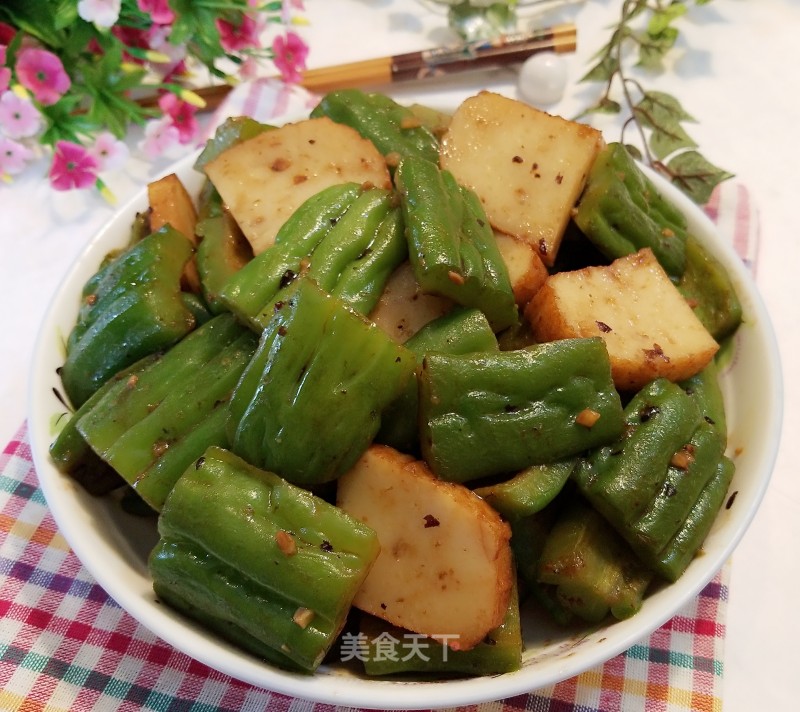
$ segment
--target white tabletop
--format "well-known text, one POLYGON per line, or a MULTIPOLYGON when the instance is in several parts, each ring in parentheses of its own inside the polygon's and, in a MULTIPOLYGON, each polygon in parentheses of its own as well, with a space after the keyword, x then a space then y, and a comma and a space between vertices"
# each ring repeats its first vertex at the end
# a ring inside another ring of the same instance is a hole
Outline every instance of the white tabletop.
MULTIPOLYGON (((650 84, 676 95, 698 122, 687 127, 708 159, 732 172, 748 187, 760 213, 761 237, 757 281, 775 326, 784 364, 785 400, 784 435, 772 482, 757 516, 733 556, 724 662, 725 712, 791 709, 800 634, 797 598, 800 587, 800 558, 791 547, 800 544, 800 482, 793 463, 800 461, 800 376, 793 363, 793 350, 800 345, 800 311, 795 300, 800 262, 800 217, 797 170, 800 160, 800 93, 796 71, 800 64, 800 3, 796 0, 720 0, 701 7, 690 6, 670 71, 652 79, 650 84)), ((48 186, 41 167, 32 169, 10 186, 0 186, 0 365, 0 440, 7 443, 26 417, 28 367, 39 323, 59 282, 92 234, 113 215, 113 208, 91 192, 54 193, 48 186)), ((310 25, 302 30, 311 47, 310 68, 421 49, 452 40, 443 15, 431 10, 432 3, 412 0, 309 0, 305 3, 310 25)), ((621 0, 592 0, 567 13, 578 25, 579 50, 568 58, 570 82, 563 100, 547 110, 571 117, 583 106, 591 86, 576 84, 592 53, 608 38, 608 27, 618 12, 621 0)), ((511 70, 461 76, 451 84, 395 86, 390 90, 400 99, 454 103, 484 86, 515 97, 515 75, 511 70)), ((170 156, 151 166, 135 153, 139 133, 133 130, 128 141, 134 154, 126 173, 108 181, 121 202, 167 166, 170 156)))

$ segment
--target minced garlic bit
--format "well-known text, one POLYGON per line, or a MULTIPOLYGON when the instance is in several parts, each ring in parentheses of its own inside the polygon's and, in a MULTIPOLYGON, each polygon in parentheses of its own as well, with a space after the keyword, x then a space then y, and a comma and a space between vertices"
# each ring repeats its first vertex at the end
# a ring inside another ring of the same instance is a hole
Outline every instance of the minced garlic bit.
POLYGON ((400 119, 400 128, 405 130, 418 128, 422 126, 422 122, 418 117, 412 116, 406 116, 400 119))
POLYGON ((309 625, 315 616, 314 611, 308 608, 300 607, 295 612, 292 618, 293 622, 301 628, 304 629, 309 625))
POLYGON ((679 450, 674 453, 670 461, 670 465, 682 470, 688 470, 694 460, 694 446, 690 443, 685 445, 679 450))
POLYGON ((276 542, 281 552, 287 556, 292 556, 297 553, 297 546, 294 537, 289 533, 284 530, 280 530, 276 533, 275 538, 276 542))
POLYGON ((385 157, 385 161, 388 167, 392 168, 396 168, 400 163, 402 159, 402 155, 396 151, 389 151, 385 157))
POLYGON ((455 284, 460 286, 465 283, 465 279, 463 275, 455 271, 452 270, 448 272, 448 279, 455 284))
POLYGON ((597 422, 601 416, 601 414, 594 410, 589 408, 585 408, 576 416, 575 423, 588 428, 592 428, 597 422))

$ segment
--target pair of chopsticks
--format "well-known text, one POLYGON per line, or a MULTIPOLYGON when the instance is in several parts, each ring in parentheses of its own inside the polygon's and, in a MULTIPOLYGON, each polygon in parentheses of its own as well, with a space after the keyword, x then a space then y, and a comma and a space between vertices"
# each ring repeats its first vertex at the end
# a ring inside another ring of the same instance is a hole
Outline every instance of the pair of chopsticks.
POLYGON ((567 52, 576 50, 576 26, 571 23, 564 23, 532 32, 501 35, 497 39, 436 48, 312 70, 305 72, 301 85, 313 92, 324 92, 342 88, 383 84, 441 76, 456 72, 507 65, 524 61, 530 55, 544 51, 567 52))
MULTIPOLYGON (((577 32, 574 23, 564 23, 526 33, 515 33, 502 35, 495 39, 429 49, 309 70, 304 72, 300 85, 313 93, 324 93, 338 89, 383 85, 412 80, 444 76, 452 73, 503 66, 524 62, 531 55, 543 52, 565 53, 575 51, 577 44, 577 32)), ((206 103, 204 110, 215 110, 233 88, 228 85, 217 85, 194 90, 206 103)), ((153 106, 156 102, 155 97, 145 97, 138 102, 143 106, 153 106)))

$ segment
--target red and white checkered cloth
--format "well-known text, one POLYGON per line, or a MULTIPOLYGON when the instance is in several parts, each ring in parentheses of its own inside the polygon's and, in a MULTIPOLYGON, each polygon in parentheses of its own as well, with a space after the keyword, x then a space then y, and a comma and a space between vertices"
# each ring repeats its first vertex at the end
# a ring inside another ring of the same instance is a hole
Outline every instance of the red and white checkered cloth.
MULTIPOLYGON (((0 709, 18 712, 104 712, 108 710, 168 712, 244 712, 268 710, 319 710, 331 708, 260 689, 217 672, 169 646, 123 611, 88 574, 58 531, 37 482, 25 425, 0 455, 0 709)), ((696 598, 653 634, 603 665, 550 687, 475 707, 482 710, 525 710, 557 712, 610 712, 614 710, 685 710, 708 711, 721 709, 728 572, 727 564, 696 598)), ((757 267, 758 221, 746 189, 730 180, 716 190, 706 210, 754 273, 757 267)), ((245 110, 263 119, 292 110, 308 109, 306 96, 267 86, 264 94, 239 96, 249 103, 227 111, 245 110)))

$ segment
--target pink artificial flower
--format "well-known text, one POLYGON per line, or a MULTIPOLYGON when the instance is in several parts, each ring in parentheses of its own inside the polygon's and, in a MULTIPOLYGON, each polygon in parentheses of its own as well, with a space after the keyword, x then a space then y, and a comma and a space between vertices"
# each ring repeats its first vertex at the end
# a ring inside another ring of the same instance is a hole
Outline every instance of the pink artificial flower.
POLYGON ((4 136, 0 136, 0 175, 15 175, 19 173, 24 169, 27 162, 33 158, 33 152, 24 145, 4 136))
POLYGON ((166 83, 170 82, 181 83, 180 76, 186 73, 186 63, 187 49, 185 44, 175 44, 168 40, 172 27, 154 24, 145 32, 149 48, 161 53, 168 57, 168 61, 151 64, 150 68, 160 76, 162 82, 166 83))
POLYGON ((137 4, 140 11, 150 15, 152 21, 157 24, 163 24, 167 25, 172 23, 175 18, 174 12, 169 6, 168 0, 137 0, 137 4))
POLYGON ((6 62, 6 53, 7 47, 0 43, 0 93, 1 93, 7 90, 10 84, 11 78, 11 70, 5 66, 6 62))
POLYGON ((171 63, 176 64, 185 59, 187 54, 187 49, 185 44, 175 44, 170 41, 170 34, 173 28, 163 25, 153 25, 147 31, 145 36, 149 47, 169 57, 171 63))
POLYGON ((189 74, 185 60, 182 60, 176 64, 163 66, 159 67, 163 83, 170 83, 181 84, 189 74))
POLYGON ((41 115, 31 101, 20 97, 11 91, 5 91, 0 97, 0 127, 7 136, 13 139, 19 139, 35 135, 41 129, 41 115))
POLYGON ((148 122, 145 128, 145 135, 143 140, 139 143, 140 148, 147 158, 154 161, 180 141, 180 135, 176 126, 174 126, 169 116, 165 116, 160 119, 148 122))
POLYGON ((12 41, 16 34, 16 30, 11 26, 5 23, 0 22, 0 44, 6 46, 12 41))
POLYGON ((109 132, 102 132, 96 136, 94 144, 89 149, 89 154, 97 161, 98 172, 113 171, 120 169, 127 162, 129 155, 129 150, 126 144, 109 132))
POLYGON ((94 157, 81 145, 63 140, 56 143, 54 154, 49 176, 52 185, 56 190, 65 191, 74 188, 87 188, 96 184, 98 164, 94 157))
POLYGON ((71 81, 58 56, 46 50, 35 48, 25 48, 18 55, 16 66, 16 72, 21 85, 33 93, 34 97, 44 106, 55 104, 71 86, 71 81))
POLYGON ((259 35, 263 28, 262 24, 249 15, 241 15, 241 20, 238 25, 222 19, 216 19, 215 23, 220 35, 220 42, 225 52, 235 52, 240 50, 260 47, 259 35))
POLYGON ((197 109, 198 108, 178 98, 175 94, 169 93, 165 93, 159 99, 159 106, 165 116, 169 118, 172 125, 177 129, 180 143, 185 144, 191 143, 195 139, 199 133, 199 125, 195 116, 197 109))
POLYGON ((260 74, 259 63, 253 56, 246 56, 240 65, 238 70, 239 76, 242 80, 252 80, 257 78, 260 74))
POLYGON ((273 61, 280 72, 284 81, 288 83, 298 83, 302 77, 301 71, 305 69, 308 52, 308 46, 296 33, 287 32, 285 36, 279 35, 274 38, 272 46, 273 56, 273 61))
POLYGON ((113 26, 119 18, 121 4, 121 0, 79 0, 77 7, 78 14, 84 20, 103 28, 109 28, 113 26))
MULTIPOLYGON (((147 30, 116 24, 111 28, 111 32, 126 48, 128 47, 145 50, 150 48, 147 30)), ((144 64, 144 60, 140 57, 136 57, 126 52, 123 55, 125 61, 137 64, 144 64)), ((101 54, 103 50, 97 44, 96 48, 90 45, 91 50, 101 54)))
POLYGON ((291 21, 292 9, 303 11, 305 10, 303 0, 291 0, 289 1, 283 1, 281 9, 281 18, 283 23, 287 24, 291 21))

